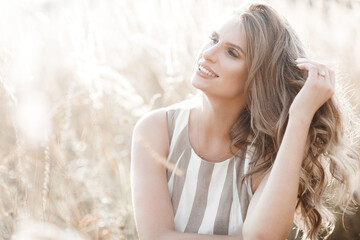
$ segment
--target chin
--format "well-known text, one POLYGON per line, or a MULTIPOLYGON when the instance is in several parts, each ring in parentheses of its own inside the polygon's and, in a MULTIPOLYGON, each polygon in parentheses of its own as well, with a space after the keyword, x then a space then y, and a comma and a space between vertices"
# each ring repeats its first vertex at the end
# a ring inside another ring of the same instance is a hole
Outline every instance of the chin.
POLYGON ((204 88, 204 84, 203 84, 198 80, 201 80, 197 78, 196 74, 194 74, 191 79, 191 85, 195 88, 201 90, 205 89, 204 88))

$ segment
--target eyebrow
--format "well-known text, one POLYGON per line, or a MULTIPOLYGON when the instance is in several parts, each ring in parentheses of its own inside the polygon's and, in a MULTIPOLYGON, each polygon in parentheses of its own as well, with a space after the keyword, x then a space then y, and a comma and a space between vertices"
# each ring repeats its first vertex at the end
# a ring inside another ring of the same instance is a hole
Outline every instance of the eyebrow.
MULTIPOLYGON (((235 44, 228 42, 226 44, 231 46, 237 49, 241 52, 243 53, 244 56, 245 54, 245 53, 243 49, 239 46, 235 44)), ((214 33, 218 38, 219 36, 219 34, 215 31, 213 31, 213 35, 214 33)))

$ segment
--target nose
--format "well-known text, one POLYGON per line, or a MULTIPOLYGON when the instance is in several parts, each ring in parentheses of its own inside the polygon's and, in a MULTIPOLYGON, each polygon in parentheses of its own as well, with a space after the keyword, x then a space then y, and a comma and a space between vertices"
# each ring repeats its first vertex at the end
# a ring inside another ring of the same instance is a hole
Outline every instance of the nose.
POLYGON ((217 55, 216 51, 217 53, 217 44, 211 46, 205 45, 202 52, 203 57, 206 61, 214 63, 215 62, 216 62, 217 55))

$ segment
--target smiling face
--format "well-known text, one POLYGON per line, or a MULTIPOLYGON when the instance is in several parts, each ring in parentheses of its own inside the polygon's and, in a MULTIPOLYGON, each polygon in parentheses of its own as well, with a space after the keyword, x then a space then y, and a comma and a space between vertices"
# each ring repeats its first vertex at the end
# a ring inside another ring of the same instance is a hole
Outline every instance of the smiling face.
POLYGON ((199 52, 198 61, 195 67, 195 71, 192 77, 192 84, 194 87, 199 89, 209 96, 213 96, 230 99, 237 98, 244 95, 244 88, 248 73, 247 68, 245 55, 246 51, 246 38, 241 24, 237 17, 231 17, 218 29, 211 33, 209 41, 202 46, 199 52))

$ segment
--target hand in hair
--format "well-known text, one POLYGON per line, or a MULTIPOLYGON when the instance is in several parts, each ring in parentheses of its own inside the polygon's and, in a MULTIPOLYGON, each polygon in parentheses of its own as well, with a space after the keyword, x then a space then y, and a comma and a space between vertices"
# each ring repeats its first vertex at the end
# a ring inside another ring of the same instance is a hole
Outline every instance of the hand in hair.
POLYGON ((303 116, 308 116, 312 118, 318 109, 328 100, 334 95, 335 85, 335 76, 334 71, 330 69, 325 65, 312 60, 307 59, 303 58, 298 58, 296 61, 299 69, 308 71, 308 77, 304 85, 293 101, 290 108, 290 114, 299 114, 303 116))

